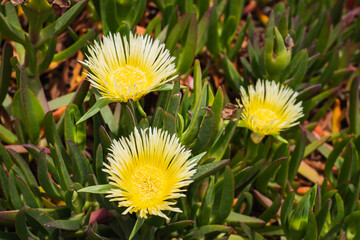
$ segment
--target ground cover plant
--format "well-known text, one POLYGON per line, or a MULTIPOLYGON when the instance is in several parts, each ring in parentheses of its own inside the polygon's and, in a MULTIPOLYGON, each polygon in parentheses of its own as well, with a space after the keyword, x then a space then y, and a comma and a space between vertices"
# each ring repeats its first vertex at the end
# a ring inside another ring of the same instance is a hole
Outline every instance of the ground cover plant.
POLYGON ((360 2, 356 0, 290 0, 286 1, 212 0, 2 0, 0 11, 0 239, 243 239, 360 239, 360 115, 359 100, 360 70, 360 2))

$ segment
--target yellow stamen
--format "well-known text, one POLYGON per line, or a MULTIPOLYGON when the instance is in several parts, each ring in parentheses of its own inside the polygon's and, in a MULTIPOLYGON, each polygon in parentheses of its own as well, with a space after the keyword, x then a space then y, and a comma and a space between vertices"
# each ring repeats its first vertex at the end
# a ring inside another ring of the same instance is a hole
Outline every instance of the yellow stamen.
POLYGON ((114 85, 114 88, 118 90, 121 95, 124 95, 128 93, 129 89, 135 89, 137 88, 142 89, 146 88, 147 82, 145 73, 139 69, 135 67, 129 66, 131 65, 127 65, 123 67, 120 67, 116 70, 114 72, 112 76, 113 81, 114 85))
POLYGON ((142 205, 147 205, 148 201, 154 198, 157 196, 161 195, 162 190, 163 186, 164 174, 158 168, 147 165, 143 166, 136 170, 131 180, 130 190, 138 200, 144 204, 142 205))
POLYGON ((265 126, 269 124, 271 122, 277 119, 277 118, 276 114, 272 111, 268 109, 260 109, 256 111, 253 116, 255 122, 259 125, 265 126))

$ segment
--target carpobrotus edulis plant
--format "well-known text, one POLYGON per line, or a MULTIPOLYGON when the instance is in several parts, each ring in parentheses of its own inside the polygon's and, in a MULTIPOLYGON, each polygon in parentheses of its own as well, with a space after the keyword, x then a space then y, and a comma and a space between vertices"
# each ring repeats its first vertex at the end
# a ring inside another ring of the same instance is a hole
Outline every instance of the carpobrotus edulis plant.
POLYGON ((108 104, 114 102, 127 102, 131 100, 135 101, 152 91, 158 91, 161 86, 172 80, 176 77, 175 73, 176 71, 174 62, 175 58, 171 56, 169 50, 165 49, 165 44, 160 44, 160 41, 152 39, 148 34, 146 36, 130 33, 121 37, 120 33, 104 36, 103 40, 96 42, 93 46, 89 47, 89 53, 86 61, 81 63, 89 70, 86 74, 91 85, 99 91, 101 97, 89 111, 84 114, 77 124, 89 118, 95 114, 108 104))
POLYGON ((160 44, 159 40, 154 40, 148 35, 145 36, 129 33, 129 39, 125 36, 121 36, 120 33, 114 34, 110 34, 104 37, 102 41, 96 42, 93 46, 89 48, 89 54, 84 63, 91 71, 87 73, 90 82, 92 86, 98 89, 104 98, 108 98, 114 101, 123 102, 130 100, 137 100, 151 91, 155 88, 175 78, 174 74, 176 71, 174 63, 175 58, 171 56, 169 51, 165 48, 165 44, 160 44))
POLYGON ((254 143, 259 143, 265 135, 270 135, 279 134, 280 131, 298 124, 297 120, 303 116, 302 102, 295 103, 298 93, 287 87, 273 81, 267 81, 258 80, 255 87, 251 84, 248 89, 248 94, 243 87, 240 88, 241 100, 242 98, 243 111, 241 117, 243 121, 243 125, 252 131, 251 137, 254 143))
POLYGON ((187 160, 192 153, 179 143, 179 139, 175 135, 171 135, 167 132, 156 128, 149 128, 141 131, 136 129, 128 138, 123 138, 113 141, 111 146, 110 153, 108 158, 109 164, 105 164, 104 171, 108 173, 110 182, 114 187, 107 195, 113 201, 117 201, 119 207, 127 207, 123 214, 136 212, 138 217, 145 218, 149 215, 157 215, 164 218, 169 219, 162 211, 171 210, 169 211, 182 212, 179 208, 173 206, 176 202, 176 198, 185 197, 183 187, 187 186, 192 182, 191 177, 197 172, 194 168, 196 163, 187 160))

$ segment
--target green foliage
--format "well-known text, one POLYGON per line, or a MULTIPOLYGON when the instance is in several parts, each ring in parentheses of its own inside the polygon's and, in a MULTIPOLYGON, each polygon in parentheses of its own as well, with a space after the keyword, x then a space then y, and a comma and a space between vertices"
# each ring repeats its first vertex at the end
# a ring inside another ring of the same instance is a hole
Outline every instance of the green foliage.
POLYGON ((71 1, 72 5, 61 14, 45 0, 34 0, 15 7, 10 1, 0 6, 0 42, 1 46, 0 79, 0 113, 0 239, 171 239, 279 239, 360 239, 360 207, 360 165, 359 50, 359 18, 353 1, 289 1, 275 4, 260 0, 255 10, 249 1, 155 0, 150 4, 144 0, 91 0, 71 1), (88 43, 110 33, 120 32, 123 37, 131 32, 141 32, 142 27, 145 33, 159 40, 175 59, 178 78, 154 89, 144 98, 121 103, 105 98, 87 81, 83 81, 75 92, 49 100, 48 90, 42 86, 46 72, 56 63, 69 61, 79 51, 86 55, 88 43), (153 215, 144 220, 133 214, 122 214, 126 209, 105 197, 113 187, 104 169, 108 162, 112 140, 129 136, 135 128, 144 129, 149 127, 160 128, 176 136, 184 147, 192 152, 189 160, 197 165, 184 197, 176 199, 176 206, 182 212, 164 211, 168 220, 153 215), (244 125, 242 105, 233 105, 239 97, 239 90, 264 79, 273 80, 298 92, 297 101, 302 103, 304 115, 297 125, 278 134, 266 136, 255 144, 251 138, 253 133, 244 125), (81 12, 89 15, 89 24, 98 27, 82 29, 83 34, 78 36, 73 29, 75 21, 81 12), (64 50, 56 52, 63 32, 67 32, 73 40, 64 50), (272 10, 269 16, 263 15, 262 10, 270 6, 272 10), (322 167, 317 168, 310 164, 316 158, 322 167), (16 92, 8 91, 16 85, 16 92))

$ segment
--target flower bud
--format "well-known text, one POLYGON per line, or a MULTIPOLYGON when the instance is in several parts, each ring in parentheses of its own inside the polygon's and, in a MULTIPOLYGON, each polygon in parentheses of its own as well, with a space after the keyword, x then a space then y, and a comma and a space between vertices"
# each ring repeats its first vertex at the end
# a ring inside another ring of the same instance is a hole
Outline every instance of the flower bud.
POLYGON ((267 74, 268 78, 277 81, 279 81, 282 73, 286 68, 289 64, 291 60, 291 48, 288 49, 285 45, 284 39, 283 38, 277 27, 274 27, 273 31, 267 31, 272 33, 267 37, 265 45, 264 60, 265 69, 267 74), (275 38, 275 43, 273 42, 275 38))

